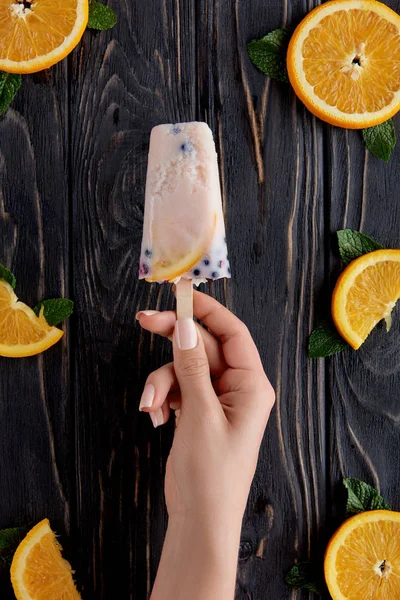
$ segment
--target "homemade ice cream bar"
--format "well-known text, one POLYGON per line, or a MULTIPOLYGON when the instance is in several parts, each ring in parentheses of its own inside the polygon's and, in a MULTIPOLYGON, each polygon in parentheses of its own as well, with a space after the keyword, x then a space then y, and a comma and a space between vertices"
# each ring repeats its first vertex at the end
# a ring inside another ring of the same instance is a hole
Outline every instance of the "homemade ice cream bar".
POLYGON ((198 283, 230 276, 218 169, 217 156, 211 130, 205 123, 199 122, 162 125, 154 127, 151 134, 146 187, 144 223, 139 277, 148 281, 167 282, 177 282, 182 278, 198 283))

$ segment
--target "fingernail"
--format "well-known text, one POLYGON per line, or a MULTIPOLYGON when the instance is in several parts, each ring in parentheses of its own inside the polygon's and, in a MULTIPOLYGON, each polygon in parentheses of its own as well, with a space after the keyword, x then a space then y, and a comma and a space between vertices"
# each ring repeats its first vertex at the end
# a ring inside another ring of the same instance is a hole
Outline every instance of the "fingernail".
POLYGON ((178 347, 182 350, 187 350, 195 348, 197 346, 198 340, 197 329, 193 319, 188 318, 176 321, 175 330, 176 340, 178 347))
POLYGON ((147 310, 145 311, 139 311, 136 315, 136 319, 139 320, 142 315, 149 316, 151 316, 159 313, 159 311, 151 310, 147 310))
POLYGON ((155 393, 155 389, 154 385, 148 383, 145 387, 141 398, 139 407, 139 411, 141 411, 145 408, 149 408, 152 406, 154 399, 155 393))
POLYGON ((153 424, 154 428, 156 428, 164 423, 164 417, 162 409, 161 408, 159 409, 153 413, 149 413, 151 419, 153 424))

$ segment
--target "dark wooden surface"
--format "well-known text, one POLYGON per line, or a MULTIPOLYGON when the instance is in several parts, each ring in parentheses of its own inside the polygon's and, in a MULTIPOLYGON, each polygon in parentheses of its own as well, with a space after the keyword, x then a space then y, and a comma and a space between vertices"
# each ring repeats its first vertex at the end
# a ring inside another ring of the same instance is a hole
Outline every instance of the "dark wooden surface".
MULTIPOLYGON (((244 524, 237 583, 237 600, 306 599, 309 593, 289 591, 283 577, 295 560, 319 555, 341 512, 341 477, 356 476, 375 484, 395 508, 400 508, 399 431, 400 409, 399 310, 390 335, 380 325, 359 353, 347 352, 331 360, 310 361, 305 353, 318 302, 326 302, 341 264, 334 252, 334 230, 345 227, 361 229, 386 244, 399 247, 400 149, 388 166, 366 154, 359 133, 330 128, 311 116, 295 98, 289 87, 268 80, 250 64, 245 43, 281 25, 294 25, 319 2, 295 0, 111 0, 120 20, 113 30, 101 33, 87 32, 74 54, 53 69, 24 79, 22 90, 9 112, 0 119, 0 261, 15 270, 20 298, 34 306, 42 297, 69 296, 76 301, 75 316, 68 322, 63 342, 39 358, 0 361, 0 527, 31 523, 48 516, 66 548, 85 600, 144 600, 148 598, 158 563, 166 521, 163 499, 163 472, 172 434, 172 424, 154 432, 148 418, 136 411, 146 375, 170 358, 170 343, 141 332, 134 319, 137 309, 172 307, 169 287, 137 281, 149 131, 156 123, 206 119, 214 132, 219 153, 233 280, 208 286, 209 290, 249 325, 278 395, 266 434, 244 524)), ((12 598, 4 578, 0 598, 12 598)), ((387 2, 399 12, 400 0, 387 2)))

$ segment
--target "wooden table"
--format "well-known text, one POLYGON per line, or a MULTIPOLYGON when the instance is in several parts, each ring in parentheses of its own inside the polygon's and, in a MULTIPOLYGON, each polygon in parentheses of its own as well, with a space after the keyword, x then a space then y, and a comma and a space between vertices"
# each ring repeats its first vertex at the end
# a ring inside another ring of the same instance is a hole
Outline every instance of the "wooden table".
MULTIPOLYGON (((213 129, 219 154, 233 279, 207 288, 249 325, 277 394, 277 401, 266 433, 244 523, 237 584, 237 600, 279 600, 308 598, 308 593, 290 592, 283 577, 295 560, 319 555, 343 508, 342 476, 356 476, 378 486, 392 506, 399 509, 400 331, 399 310, 389 335, 380 325, 358 353, 347 351, 330 360, 308 360, 305 348, 319 302, 326 305, 341 265, 335 250, 335 230, 346 227, 360 229, 391 247, 400 245, 400 149, 387 166, 366 152, 359 133, 329 127, 313 117, 295 98, 289 87, 269 80, 250 64, 245 43, 285 24, 294 25, 318 2, 259 0, 111 0, 120 20, 112 31, 97 33, 88 31, 73 55, 50 70, 25 78, 19 96, 0 122, 0 261, 15 270, 18 295, 31 306, 44 297, 68 296, 76 301, 75 315, 67 322, 63 342, 40 357, 21 360, 0 359, 0 527, 32 523, 49 516, 73 564, 85 600, 145 600, 149 594, 159 558, 167 519, 163 501, 163 475, 173 430, 172 424, 154 431, 147 416, 138 413, 139 398, 147 374, 171 358, 170 343, 142 332, 134 319, 137 309, 173 307, 171 288, 137 281, 149 131, 157 123, 205 119, 213 129)), ((387 2, 400 12, 400 0, 387 2)), ((10 597, 3 582, 2 600, 10 597)))

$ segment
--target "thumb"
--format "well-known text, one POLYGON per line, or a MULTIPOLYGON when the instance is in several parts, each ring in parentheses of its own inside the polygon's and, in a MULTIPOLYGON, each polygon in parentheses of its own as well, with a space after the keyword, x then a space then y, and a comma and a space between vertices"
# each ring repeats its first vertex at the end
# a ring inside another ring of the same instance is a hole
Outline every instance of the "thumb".
POLYGON ((183 403, 187 402, 189 398, 204 399, 209 399, 215 397, 215 393, 211 383, 209 362, 205 349, 203 340, 198 327, 191 318, 181 319, 176 321, 173 338, 174 364, 175 373, 181 390, 182 399, 183 403))

